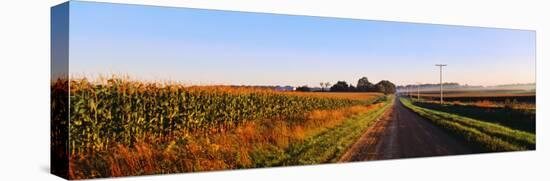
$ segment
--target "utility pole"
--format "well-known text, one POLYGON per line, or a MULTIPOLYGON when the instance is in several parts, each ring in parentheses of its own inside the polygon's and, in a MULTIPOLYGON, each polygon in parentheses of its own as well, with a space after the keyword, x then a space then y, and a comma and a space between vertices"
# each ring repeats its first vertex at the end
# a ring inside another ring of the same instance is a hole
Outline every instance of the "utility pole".
POLYGON ((417 82, 417 101, 421 100, 420 99, 420 94, 419 96, 420 90, 420 83, 417 82))
POLYGON ((414 93, 414 84, 411 84, 409 90, 409 96, 411 99, 412 101, 412 99, 414 96, 413 97, 414 93))
POLYGON ((414 93, 414 84, 411 84, 411 86, 409 90, 410 93, 409 93, 411 100, 414 96, 413 97, 414 93))
POLYGON ((443 92, 442 77, 442 69, 444 66, 448 66, 445 64, 437 64, 434 66, 438 66, 440 70, 440 104, 443 104, 443 92))

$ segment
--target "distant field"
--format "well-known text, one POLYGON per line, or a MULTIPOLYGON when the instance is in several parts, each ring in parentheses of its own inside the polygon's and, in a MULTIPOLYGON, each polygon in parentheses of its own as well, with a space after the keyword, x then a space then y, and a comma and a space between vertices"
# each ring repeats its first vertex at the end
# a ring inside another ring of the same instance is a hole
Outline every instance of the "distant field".
POLYGON ((407 98, 400 98, 400 101, 407 107, 421 116, 425 117, 437 126, 445 130, 458 138, 462 139, 471 146, 480 149, 485 152, 522 150, 534 150, 536 147, 536 137, 534 131, 534 116, 526 115, 525 120, 513 120, 513 122, 505 120, 500 120, 499 117, 507 116, 500 112, 495 114, 491 111, 481 111, 465 107, 461 108, 457 107, 448 107, 446 108, 435 105, 430 105, 416 102, 407 98), (525 130, 533 131, 532 132, 524 131, 525 130))
POLYGON ((326 98, 339 98, 343 99, 360 100, 369 100, 378 97, 383 96, 383 94, 382 93, 368 92, 362 92, 364 93, 358 92, 289 92, 289 94, 294 94, 302 96, 310 96, 326 98))
MULTIPOLYGON (((452 102, 455 101, 466 102, 489 101, 499 102, 512 101, 514 100, 518 102, 531 103, 535 103, 536 99, 536 92, 532 91, 516 90, 475 90, 477 91, 471 90, 473 91, 444 91, 444 100, 452 102)), ((439 100, 440 93, 436 91, 426 91, 419 94, 421 98, 432 100, 439 100)))
MULTIPOLYGON (((447 97, 496 97, 517 96, 533 96, 537 93, 535 91, 517 90, 444 90, 444 95, 447 97)), ((438 97, 440 93, 439 91, 421 91, 420 94, 422 96, 433 96, 438 97)))
POLYGON ((418 101, 416 100, 412 102, 416 106, 422 107, 427 109, 434 110, 466 117, 482 121, 500 124, 500 125, 508 127, 512 129, 535 133, 536 125, 535 119, 536 119, 536 109, 527 109, 523 108, 515 109, 510 107, 498 106, 485 106, 474 104, 462 104, 446 103, 441 105, 436 101, 418 101))

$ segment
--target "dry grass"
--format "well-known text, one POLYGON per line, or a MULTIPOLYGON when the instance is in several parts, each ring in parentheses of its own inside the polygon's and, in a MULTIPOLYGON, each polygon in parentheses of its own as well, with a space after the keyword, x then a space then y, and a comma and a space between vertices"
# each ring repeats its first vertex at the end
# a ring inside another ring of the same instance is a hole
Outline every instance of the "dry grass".
POLYGON ((495 102, 486 100, 481 100, 483 101, 478 101, 472 104, 478 107, 483 107, 487 108, 492 107, 496 107, 499 105, 495 102))
POLYGON ((139 142, 132 146, 118 145, 105 152, 88 155, 72 155, 70 159, 70 178, 75 179, 117 176, 140 175, 164 173, 171 173, 216 170, 256 167, 253 153, 276 149, 283 150, 291 144, 299 142, 341 123, 349 117, 380 107, 381 103, 368 106, 355 106, 331 110, 317 110, 307 113, 303 120, 286 120, 278 118, 272 118, 249 122, 233 129, 222 132, 210 132, 198 131, 175 136, 165 142, 139 142))
POLYGON ((223 86, 190 86, 169 82, 144 82, 112 78, 98 80, 91 82, 85 79, 71 80, 71 116, 70 137, 69 178, 76 179, 201 171, 271 166, 284 164, 280 161, 288 158, 287 149, 337 125, 342 125, 344 120, 379 107, 376 103, 383 94, 375 93, 338 93, 312 92, 308 93, 276 91, 268 88, 223 86))
POLYGON ((107 79, 97 82, 91 82, 85 79, 70 80, 70 116, 69 133, 70 150, 72 154, 82 152, 104 151, 115 144, 131 145, 144 139, 157 139, 154 141, 164 141, 175 135, 181 134, 182 130, 187 131, 210 131, 215 130, 224 131, 248 122, 266 118, 281 117, 296 119, 303 117, 304 113, 316 110, 330 110, 357 105, 368 105, 377 100, 378 94, 357 94, 303 93, 276 91, 271 89, 253 87, 215 86, 190 86, 174 83, 162 83, 131 81, 124 79, 107 79))

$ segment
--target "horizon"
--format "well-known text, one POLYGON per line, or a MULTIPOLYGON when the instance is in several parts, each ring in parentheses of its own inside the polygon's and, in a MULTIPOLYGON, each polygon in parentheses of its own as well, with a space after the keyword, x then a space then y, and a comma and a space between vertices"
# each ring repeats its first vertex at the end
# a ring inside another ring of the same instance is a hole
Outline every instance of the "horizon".
MULTIPOLYGON (((195 84, 187 83, 183 81, 179 80, 167 79, 136 79, 127 75, 119 76, 123 74, 113 74, 108 76, 104 74, 100 75, 90 76, 86 76, 73 74, 70 76, 71 80, 75 80, 86 79, 91 82, 100 83, 110 79, 120 79, 130 81, 137 81, 147 83, 169 83, 181 84, 187 86, 240 86, 263 87, 288 87, 286 86, 299 87, 306 86, 310 88, 321 88, 320 84, 309 86, 311 85, 301 85, 267 84, 195 84)), ((460 88, 469 87, 493 88, 498 87, 523 86, 536 86, 536 82, 518 83, 503 84, 487 85, 476 85, 464 84, 456 82, 443 82, 443 86, 450 86, 448 84, 457 84, 462 87, 460 88)), ((419 84, 395 84, 396 88, 410 86, 416 86, 419 84)), ((439 83, 421 83, 420 86, 439 86, 439 83)), ((358 81, 352 82, 345 81, 348 85, 352 86, 356 86, 357 82, 358 81)), ((376 81, 372 81, 369 79, 369 83, 375 84, 383 80, 376 81)), ((329 82, 332 87, 333 82, 329 82)), ((343 81, 345 80, 338 80, 343 81)))
POLYGON ((195 85, 266 85, 319 87, 319 82, 336 82, 342 80, 354 85, 365 75, 373 85, 381 80, 388 80, 398 85, 439 82, 439 69, 433 65, 440 63, 450 64, 443 70, 443 81, 470 85, 489 86, 535 82, 535 31, 411 23, 288 15, 211 10, 71 1, 71 20, 69 73, 71 77, 78 74, 92 77, 99 74, 125 74, 137 80, 169 80, 195 85))

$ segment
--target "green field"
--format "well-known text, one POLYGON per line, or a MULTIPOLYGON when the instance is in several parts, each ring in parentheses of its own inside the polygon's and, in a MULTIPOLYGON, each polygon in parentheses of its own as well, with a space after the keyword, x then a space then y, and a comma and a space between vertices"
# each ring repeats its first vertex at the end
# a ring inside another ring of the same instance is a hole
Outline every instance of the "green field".
POLYGON ((536 121, 535 123, 536 114, 534 109, 515 109, 510 107, 504 106, 481 106, 473 104, 447 103, 442 105, 436 102, 430 101, 419 101, 415 100, 414 105, 428 109, 434 110, 457 115, 483 121, 497 124, 513 129, 524 131, 531 133, 535 133, 536 129, 536 121))
MULTIPOLYGON (((536 102, 536 92, 533 90, 492 90, 445 90, 444 95, 445 101, 452 102, 458 101, 459 102, 468 102, 489 101, 497 103, 503 103, 507 101, 515 101, 520 103, 524 103, 533 104, 536 102)), ((432 100, 437 101, 440 97, 440 91, 421 91, 419 95, 422 99, 428 100, 432 100)), ((417 96, 417 92, 413 92, 413 97, 417 96)))
POLYGON ((436 110, 432 107, 431 109, 417 105, 410 99, 404 98, 400 98, 400 101, 408 108, 431 121, 435 125, 442 128, 458 138, 466 142, 471 146, 478 149, 481 152, 515 151, 518 150, 534 150, 536 147, 535 135, 536 134, 504 126, 493 122, 470 118, 460 115, 436 110))

